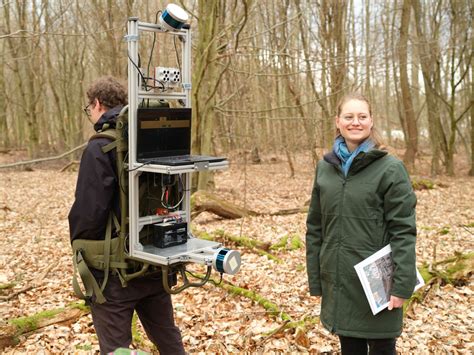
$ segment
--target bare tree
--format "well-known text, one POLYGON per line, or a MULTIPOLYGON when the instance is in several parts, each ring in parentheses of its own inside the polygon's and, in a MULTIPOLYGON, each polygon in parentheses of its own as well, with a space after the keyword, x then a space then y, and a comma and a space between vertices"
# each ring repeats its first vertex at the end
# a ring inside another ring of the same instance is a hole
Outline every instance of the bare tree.
POLYGON ((399 66, 400 80, 400 84, 402 99, 403 114, 405 125, 405 129, 407 136, 407 148, 404 156, 404 160, 408 170, 413 171, 415 159, 418 149, 418 134, 412 98, 408 76, 407 59, 408 61, 408 35, 411 11, 410 0, 403 0, 402 15, 400 29, 400 38, 398 44, 399 58, 400 68, 399 66))
MULTIPOLYGON (((223 76, 231 62, 231 58, 238 47, 240 34, 247 21, 248 7, 251 1, 242 1, 243 9, 235 18, 230 18, 228 23, 224 22, 223 14, 225 13, 224 4, 216 0, 200 0, 198 4, 198 33, 196 43, 196 55, 194 63, 193 82, 193 120, 192 151, 198 154, 211 154, 211 141, 215 118, 216 93, 223 76)), ((210 176, 208 172, 198 174, 197 189, 207 189, 210 176)))

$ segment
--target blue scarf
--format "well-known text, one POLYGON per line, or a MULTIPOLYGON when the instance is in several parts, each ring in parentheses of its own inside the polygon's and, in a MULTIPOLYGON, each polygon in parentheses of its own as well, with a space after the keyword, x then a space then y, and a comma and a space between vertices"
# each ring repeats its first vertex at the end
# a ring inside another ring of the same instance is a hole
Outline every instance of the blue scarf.
POLYGON ((375 146, 374 142, 369 138, 363 142, 352 152, 349 151, 344 139, 342 136, 338 136, 335 141, 333 147, 334 152, 338 157, 341 161, 341 166, 345 177, 347 177, 348 172, 352 163, 354 159, 361 151, 366 153, 370 150, 375 146))

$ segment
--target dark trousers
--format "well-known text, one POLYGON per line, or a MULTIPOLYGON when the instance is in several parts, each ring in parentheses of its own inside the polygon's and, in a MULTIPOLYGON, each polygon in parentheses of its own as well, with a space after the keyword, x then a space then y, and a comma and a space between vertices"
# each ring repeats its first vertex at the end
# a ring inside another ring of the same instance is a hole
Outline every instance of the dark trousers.
POLYGON ((107 300, 103 305, 91 301, 91 310, 94 326, 98 337, 101 354, 105 354, 121 347, 128 348, 132 341, 131 327, 133 314, 135 310, 149 338, 158 348, 161 354, 185 354, 180 332, 174 322, 173 310, 171 296, 163 289, 161 273, 156 273, 148 276, 134 279, 129 282, 127 287, 123 288, 118 277, 114 275, 110 275, 103 294, 107 300))
POLYGON ((341 351, 342 355, 368 355, 366 354, 375 355, 396 355, 396 338, 382 339, 368 339, 358 338, 339 336, 341 347, 341 351))

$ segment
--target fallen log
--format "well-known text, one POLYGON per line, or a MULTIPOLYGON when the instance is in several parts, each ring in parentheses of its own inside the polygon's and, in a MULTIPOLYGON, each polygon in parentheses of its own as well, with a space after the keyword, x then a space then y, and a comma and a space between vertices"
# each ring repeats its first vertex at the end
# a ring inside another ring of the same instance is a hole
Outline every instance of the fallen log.
POLYGON ((90 311, 84 306, 76 303, 67 308, 62 308, 38 313, 32 316, 18 318, 16 319, 10 320, 8 324, 0 325, 0 350, 18 343, 20 335, 26 335, 53 324, 62 324, 66 325, 74 323, 81 317, 90 311))
POLYGON ((264 334, 262 339, 255 345, 258 347, 262 346, 267 341, 275 335, 287 330, 294 331, 297 344, 304 347, 309 347, 309 341, 306 335, 306 327, 313 325, 319 322, 319 317, 304 316, 301 320, 295 321, 276 304, 253 291, 248 289, 236 286, 226 282, 222 283, 211 279, 213 284, 225 290, 231 294, 247 298, 255 302, 264 308, 267 314, 283 322, 284 323, 274 330, 264 334))
POLYGON ((464 254, 456 252, 455 256, 430 264, 431 265, 426 264, 420 267, 419 270, 425 282, 425 286, 413 294, 411 298, 405 303, 404 308, 405 315, 413 315, 413 305, 416 303, 422 303, 428 296, 435 285, 452 284, 450 285, 458 286, 468 284, 474 272, 474 252, 464 254), (444 269, 438 269, 441 265, 444 269))
POLYGON ((274 261, 282 264, 283 260, 272 254, 266 251, 270 249, 270 244, 255 240, 248 237, 242 236, 236 236, 226 233, 222 230, 216 230, 215 232, 211 233, 193 230, 193 234, 197 237, 202 239, 216 241, 222 239, 230 241, 235 243, 240 246, 246 247, 258 254, 262 256, 265 256, 269 259, 274 261))
POLYGON ((236 205, 221 198, 216 195, 206 191, 197 191, 191 196, 192 218, 194 218, 203 212, 209 212, 226 219, 235 219, 252 216, 271 216, 288 215, 300 213, 308 213, 308 207, 295 208, 279 210, 274 212, 264 213, 255 211, 236 205))
POLYGON ((236 219, 249 216, 256 216, 259 214, 257 212, 244 208, 238 206, 222 199, 213 194, 206 191, 197 191, 191 196, 192 216, 193 218, 203 212, 209 212, 217 215, 224 218, 229 219, 236 219))

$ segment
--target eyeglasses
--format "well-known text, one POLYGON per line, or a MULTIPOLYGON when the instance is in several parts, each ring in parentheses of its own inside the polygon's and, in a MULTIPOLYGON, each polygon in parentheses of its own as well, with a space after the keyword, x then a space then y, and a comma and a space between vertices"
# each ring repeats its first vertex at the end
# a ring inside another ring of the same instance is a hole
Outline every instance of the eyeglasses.
POLYGON ((352 123, 357 118, 357 119, 359 123, 363 123, 367 122, 370 118, 370 116, 365 116, 365 115, 357 117, 357 116, 353 116, 349 115, 350 116, 344 116, 344 115, 340 118, 342 118, 344 122, 348 123, 352 123))
POLYGON ((83 108, 83 112, 84 111, 86 115, 90 117, 91 116, 91 112, 90 108, 91 104, 90 103, 85 107, 83 108))

